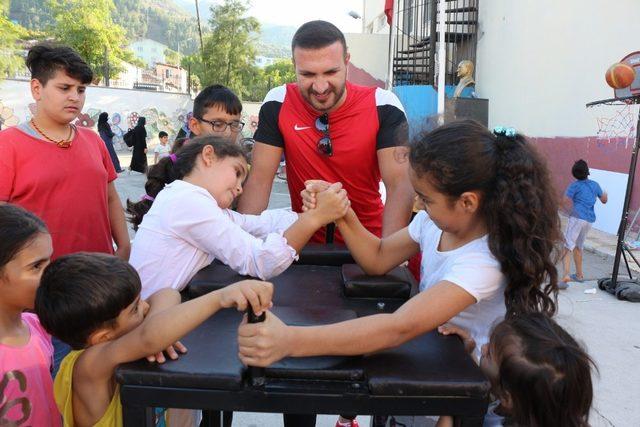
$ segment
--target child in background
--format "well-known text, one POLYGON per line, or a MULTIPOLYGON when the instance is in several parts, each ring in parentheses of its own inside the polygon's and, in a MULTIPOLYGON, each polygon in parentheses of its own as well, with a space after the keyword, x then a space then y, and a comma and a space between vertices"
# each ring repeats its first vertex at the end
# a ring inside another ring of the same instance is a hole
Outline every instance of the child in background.
POLYGON ((241 122, 242 108, 242 104, 238 97, 228 88, 222 85, 217 84, 206 87, 194 98, 193 113, 188 121, 189 135, 182 136, 178 135, 171 149, 171 153, 176 153, 192 137, 209 135, 227 138, 237 142, 245 123, 241 122))
POLYGON ((603 191, 597 182, 589 179, 589 168, 587 162, 581 159, 573 163, 572 174, 576 181, 569 185, 565 193, 564 202, 565 208, 570 212, 564 236, 565 240, 562 256, 563 262, 563 278, 560 287, 565 290, 569 281, 583 282, 584 278, 582 258, 584 243, 592 224, 596 219, 594 208, 597 198, 605 205, 608 200, 607 193, 603 191), (573 252, 576 273, 569 275, 571 261, 570 252, 573 252))
POLYGON ((296 259, 298 253, 317 229, 345 214, 349 204, 346 193, 339 184, 333 185, 327 193, 320 196, 317 210, 299 215, 288 210, 269 210, 258 216, 240 214, 229 209, 236 197, 240 195, 248 167, 244 153, 239 145, 231 141, 212 136, 205 136, 191 140, 175 154, 163 159, 150 170, 145 188, 146 194, 141 202, 127 202, 130 219, 137 231, 132 247, 131 262, 141 276, 143 299, 165 287, 182 290, 197 271, 218 259, 239 273, 265 279, 281 273, 296 259))
MULTIPOLYGON (((492 385, 492 395, 498 400, 490 406, 484 422, 484 427, 495 427, 505 425, 540 427, 589 427, 588 419, 593 397, 591 369, 595 365, 589 356, 573 337, 549 317, 540 313, 526 313, 507 319, 495 326, 491 334, 489 343, 483 346, 480 367, 492 385)), ((444 335, 456 334, 461 337, 467 350, 471 352, 476 345, 468 331, 446 323, 437 329, 444 335)), ((441 417, 438 427, 454 426, 451 417, 441 417)))
POLYGON ((24 312, 33 309, 36 291, 44 268, 48 265, 52 252, 51 238, 43 222, 35 215, 17 206, 9 204, 0 204, 0 280, 0 385, 0 426, 23 425, 43 427, 57 427, 63 424, 54 400, 51 372, 52 368, 53 348, 50 337, 41 326, 38 318, 35 314, 24 312))
POLYGON ((114 182, 117 176, 109 154, 102 139, 92 130, 81 126, 76 127, 73 123, 81 112, 85 102, 87 86, 92 82, 94 74, 84 60, 70 47, 39 44, 29 50, 25 63, 31 73, 31 93, 38 109, 30 121, 0 132, 0 201, 19 205, 34 213, 44 221, 52 236, 54 251, 53 258, 69 253, 84 251, 114 253, 114 240, 117 247, 115 254, 125 260, 129 258, 130 244, 124 213, 114 182))
MULTIPOLYGON (((366 273, 372 275, 384 274, 422 250, 420 292, 405 303, 394 313, 368 316, 335 324, 310 327, 286 326, 270 311, 259 328, 252 324, 242 324, 239 329, 239 351, 242 363, 252 366, 266 366, 288 356, 299 357, 322 355, 360 355, 395 347, 432 330, 448 321, 469 331, 480 347, 487 343, 492 325, 497 321, 527 312, 556 313, 557 275, 553 255, 560 236, 559 219, 548 170, 543 160, 527 140, 512 129, 496 128, 493 133, 474 121, 460 121, 446 124, 419 138, 410 151, 410 179, 426 210, 419 212, 408 227, 381 239, 366 230, 351 209, 337 224, 353 257, 366 273)), ((308 194, 302 194, 309 212, 315 208, 308 194)))
POLYGON ((154 148, 154 164, 158 163, 159 159, 169 156, 170 152, 170 148, 168 145, 168 135, 165 131, 160 131, 158 136, 159 140, 159 144, 154 148))
POLYGON ((134 361, 165 348, 198 326, 220 309, 235 307, 241 312, 251 306, 257 314, 270 307, 273 289, 270 283, 251 280, 242 281, 182 304, 178 292, 167 288, 145 301, 140 296, 141 285, 139 277, 131 265, 115 257, 101 254, 78 253, 59 258, 47 267, 43 275, 41 285, 37 292, 35 307, 45 329, 70 345, 74 349, 63 361, 54 384, 56 402, 65 420, 65 425, 114 427, 122 425, 122 409, 118 386, 113 377, 118 364, 134 361), (169 301, 173 304, 157 306, 156 301, 169 301))

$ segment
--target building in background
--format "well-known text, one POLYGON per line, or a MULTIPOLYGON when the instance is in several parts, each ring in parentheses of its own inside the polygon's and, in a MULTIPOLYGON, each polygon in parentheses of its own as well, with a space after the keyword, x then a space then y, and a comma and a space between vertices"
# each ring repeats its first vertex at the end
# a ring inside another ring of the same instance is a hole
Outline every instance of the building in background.
POLYGON ((264 68, 268 66, 273 64, 283 58, 276 58, 268 57, 260 55, 255 56, 255 61, 254 63, 257 67, 262 68, 264 68))
MULTIPOLYGON (((591 101, 613 97, 613 90, 605 84, 604 74, 609 66, 640 48, 637 37, 630 36, 640 21, 640 2, 636 0, 619 0, 613 9, 606 0, 545 0, 522 2, 507 0, 450 0, 445 3, 448 11, 445 19, 446 65, 446 82, 448 91, 456 84, 455 68, 460 60, 469 59, 475 63, 476 95, 489 100, 489 128, 500 125, 513 127, 530 138, 547 158, 559 196, 572 180, 570 170, 574 161, 581 158, 589 163, 593 176, 609 193, 609 203, 596 205, 597 220, 593 227, 615 234, 620 218, 631 152, 635 135, 638 106, 610 106, 587 110, 584 105, 591 101)), ((377 32, 379 15, 389 3, 394 4, 393 51, 388 55, 393 64, 393 89, 403 102, 413 129, 425 124, 437 112, 437 92, 433 84, 437 76, 439 40, 437 14, 438 0, 371 0, 366 2, 364 32, 377 32)), ((640 190, 632 195, 631 208, 636 211, 640 206, 640 190)), ((635 180, 640 183, 640 168, 635 180)))
POLYGON ((168 46, 153 40, 145 38, 132 43, 129 45, 129 49, 133 52, 135 56, 143 61, 148 67, 152 67, 157 63, 165 63, 166 59, 165 52, 168 48, 168 46))

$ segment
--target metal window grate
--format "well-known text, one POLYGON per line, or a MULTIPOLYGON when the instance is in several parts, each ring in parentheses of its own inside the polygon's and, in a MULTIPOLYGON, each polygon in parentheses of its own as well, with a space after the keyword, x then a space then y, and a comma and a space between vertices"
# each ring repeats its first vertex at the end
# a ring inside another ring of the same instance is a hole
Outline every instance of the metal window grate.
MULTIPOLYGON (((393 57, 393 85, 434 85, 437 71, 437 54, 439 41, 438 0, 396 0, 398 4, 393 23, 395 27, 390 36, 395 38, 393 57)), ((478 20, 478 0, 447 0, 445 22, 446 75, 445 80, 447 85, 455 85, 457 64, 462 60, 467 59, 475 63, 476 55, 478 20)))

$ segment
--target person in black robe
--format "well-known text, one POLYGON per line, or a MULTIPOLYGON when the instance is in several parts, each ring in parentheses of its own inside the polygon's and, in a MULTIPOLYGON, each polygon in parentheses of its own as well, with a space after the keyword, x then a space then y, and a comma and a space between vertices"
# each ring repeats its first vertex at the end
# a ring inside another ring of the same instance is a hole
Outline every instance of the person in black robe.
POLYGON ((147 151, 147 146, 146 139, 147 135, 145 127, 146 120, 145 117, 139 117, 138 121, 133 131, 133 151, 130 166, 130 170, 142 173, 146 173, 147 169, 147 159, 146 155, 147 151))

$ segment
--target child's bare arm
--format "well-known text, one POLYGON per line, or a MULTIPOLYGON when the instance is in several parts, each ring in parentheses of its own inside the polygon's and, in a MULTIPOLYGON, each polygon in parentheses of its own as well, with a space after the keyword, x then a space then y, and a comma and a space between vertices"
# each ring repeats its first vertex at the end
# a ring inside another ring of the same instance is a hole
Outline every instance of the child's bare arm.
POLYGON ((349 201, 345 191, 340 183, 334 183, 321 193, 316 196, 318 203, 316 208, 299 214, 299 219, 286 230, 284 234, 288 244, 298 252, 299 252, 313 235, 317 229, 345 215, 349 207, 349 201))
POLYGON ((603 193, 600 197, 600 201, 604 204, 606 204, 608 200, 608 196, 607 192, 603 192, 603 193))
MULTIPOLYGON (((175 290, 167 288, 154 293, 147 300, 149 307, 147 318, 166 309, 177 305, 181 303, 181 295, 175 290)), ((146 357, 149 362, 155 362, 162 363, 166 362, 165 353, 170 359, 174 360, 179 357, 178 352, 185 354, 188 349, 179 341, 175 342, 164 349, 164 350, 152 355, 146 357)))
POLYGON ((410 237, 407 226, 387 237, 381 239, 370 232, 361 224, 353 210, 349 209, 348 214, 336 222, 347 245, 356 262, 368 274, 377 275, 384 274, 408 259, 419 251, 419 245, 410 237))
POLYGON ((119 364, 137 360, 150 354, 157 353, 179 339, 198 326, 221 308, 235 307, 240 311, 244 311, 250 305, 257 314, 271 307, 273 288, 272 283, 253 280, 245 280, 207 294, 187 302, 172 307, 150 316, 136 328, 122 336, 110 341, 88 348, 83 356, 82 365, 91 366, 91 376, 97 381, 111 378, 115 369, 119 364))

